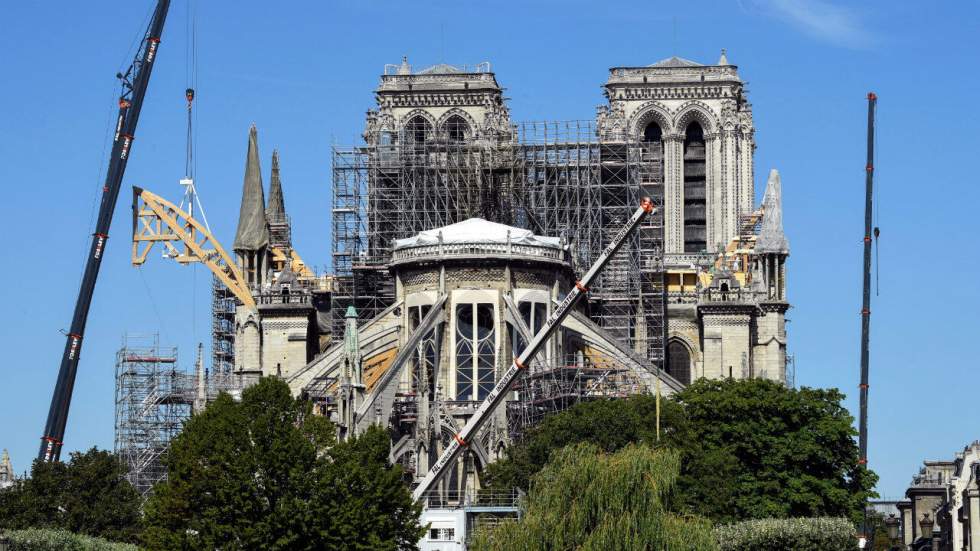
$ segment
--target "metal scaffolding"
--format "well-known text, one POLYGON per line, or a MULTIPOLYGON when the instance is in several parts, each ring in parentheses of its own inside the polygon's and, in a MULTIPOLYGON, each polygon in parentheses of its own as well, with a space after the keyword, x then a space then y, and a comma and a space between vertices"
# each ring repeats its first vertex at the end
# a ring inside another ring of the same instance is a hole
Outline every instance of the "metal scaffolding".
POLYGON ((532 364, 518 382, 514 389, 519 399, 507 402, 507 417, 508 433, 512 441, 519 439, 527 429, 537 424, 546 416, 567 409, 580 402, 607 399, 623 398, 647 392, 645 384, 625 366, 609 361, 596 363, 581 358, 562 364, 532 364))
MULTIPOLYGON (((354 304, 362 321, 370 320, 394 300, 393 282, 387 268, 393 240, 474 217, 530 229, 539 234, 566 238, 571 243, 576 270, 589 266, 634 211, 642 196, 650 196, 656 204, 663 204, 662 148, 660 142, 618 141, 601 140, 592 121, 531 122, 514 125, 511 132, 494 138, 471 138, 466 131, 448 127, 437 132, 424 121, 398 131, 368 133, 365 145, 333 149, 333 258, 339 285, 332 298, 334 338, 343 334, 344 311, 354 304)), ((663 366, 665 333, 665 299, 663 269, 663 216, 658 211, 617 254, 589 293, 590 316, 600 325, 658 366, 663 366)))
POLYGON ((115 374, 115 452, 128 467, 128 479, 145 499, 154 485, 166 478, 166 470, 161 461, 171 441, 180 430, 184 421, 189 418, 194 397, 194 377, 177 366, 177 348, 161 348, 158 334, 146 335, 126 334, 116 357, 115 374))

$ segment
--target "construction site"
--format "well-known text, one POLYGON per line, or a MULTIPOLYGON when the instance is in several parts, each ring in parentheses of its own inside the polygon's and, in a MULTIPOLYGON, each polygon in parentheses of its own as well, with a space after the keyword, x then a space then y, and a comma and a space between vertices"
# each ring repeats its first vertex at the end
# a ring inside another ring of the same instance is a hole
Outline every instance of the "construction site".
MULTIPOLYGON (((762 204, 755 204, 754 133, 751 107, 737 69, 723 52, 714 65, 672 57, 645 67, 612 67, 602 86, 606 99, 593 120, 514 122, 491 64, 414 67, 406 59, 383 67, 360 143, 334 147, 330 157, 331 225, 330 267, 318 272, 296 250, 277 150, 267 176, 262 171, 258 127, 249 129, 236 237, 228 248, 215 238, 195 188, 192 135, 194 89, 187 88, 187 161, 181 201, 174 203, 147 189, 133 188, 132 265, 147 265, 153 251, 166 262, 206 267, 212 278, 210 365, 203 344, 197 347, 193 369, 179 367, 177 350, 161 345, 157 336, 126 336, 115 363, 115 449, 129 468, 129 479, 144 497, 167 475, 161 459, 186 420, 223 392, 236 396, 263 377, 278 377, 334 424, 341 441, 380 423, 391 435, 390 462, 402 465, 416 498, 426 504, 433 537, 464 535, 475 519, 466 511, 508 516, 516 513, 516 496, 487 503, 482 471, 543 418, 583 401, 618 399, 638 394, 671 395, 698 378, 764 378, 792 384, 791 360, 786 350, 786 262, 790 249, 782 229, 780 176, 771 170, 762 204)), ((86 310, 70 334, 41 452, 42 460, 58 459, 86 314, 114 199, 101 216, 79 302, 86 310)), ((120 127, 106 189, 118 193, 129 144, 157 42, 147 38, 120 102, 120 127)))
MULTIPOLYGON (((144 495, 165 475, 159 460, 184 419, 220 392, 236 393, 265 376, 280 377, 335 423, 341 440, 378 423, 390 427, 393 462, 400 463, 431 512, 466 510, 480 494, 482 470, 542 418, 582 401, 676 392, 698 377, 760 377, 792 382, 791 361, 785 350, 785 262, 789 249, 782 231, 779 175, 771 173, 763 204, 753 208, 751 111, 734 68, 723 56, 718 65, 702 65, 675 57, 647 67, 613 68, 605 87, 609 102, 593 121, 513 122, 489 62, 470 67, 439 65, 416 70, 406 62, 385 66, 360 144, 333 147, 331 272, 315 273, 295 250, 277 152, 273 153, 267 193, 260 165, 258 128, 250 129, 237 231, 230 252, 212 236, 189 175, 180 206, 141 188, 134 191, 133 264, 142 266, 154 245, 179 264, 203 263, 213 274, 211 364, 205 367, 201 349, 193 372, 176 368, 176 352, 125 344, 117 361, 117 450, 129 463, 132 480, 144 495), (537 358, 496 396, 508 364, 540 334, 537 358), (625 234, 643 200, 658 206, 625 234), (582 294, 580 304, 563 312, 560 303, 569 290, 582 294), (586 290, 575 276, 601 264, 586 290), (453 444, 474 423, 465 451, 453 444), (503 405, 483 412, 481 404, 493 397, 503 405), (690 89, 697 101, 676 91, 690 89)), ((513 515, 517 505, 497 502, 492 514, 513 515)))

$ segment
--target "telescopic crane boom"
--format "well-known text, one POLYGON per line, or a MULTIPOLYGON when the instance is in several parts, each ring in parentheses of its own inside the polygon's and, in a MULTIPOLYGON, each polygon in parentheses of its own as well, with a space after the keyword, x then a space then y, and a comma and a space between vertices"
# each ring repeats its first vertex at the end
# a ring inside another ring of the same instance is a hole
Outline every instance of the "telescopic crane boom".
POLYGON ((93 236, 60 367, 39 452, 39 459, 46 462, 59 460, 75 380, 86 322, 110 227, 115 206, 134 138, 139 116, 160 42, 165 20, 170 6, 170 0, 158 0, 151 20, 134 60, 125 73, 117 75, 122 84, 116 128, 95 231, 93 236))
POLYGON ((490 415, 502 401, 521 370, 525 368, 541 347, 567 316, 576 303, 588 290, 589 285, 645 217, 657 210, 649 198, 644 198, 624 227, 617 233, 583 277, 562 301, 525 348, 513 362, 462 429, 455 435, 438 459, 413 492, 413 497, 416 501, 420 500, 445 473, 447 468, 456 458, 463 448, 468 446, 472 438, 490 415))

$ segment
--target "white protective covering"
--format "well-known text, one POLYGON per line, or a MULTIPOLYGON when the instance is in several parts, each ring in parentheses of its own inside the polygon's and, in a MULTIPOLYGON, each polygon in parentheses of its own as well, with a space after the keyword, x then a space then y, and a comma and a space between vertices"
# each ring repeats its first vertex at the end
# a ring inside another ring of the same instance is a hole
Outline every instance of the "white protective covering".
POLYGON ((472 218, 467 220, 439 228, 424 231, 410 238, 395 240, 394 249, 440 244, 439 236, 441 232, 443 244, 472 243, 507 243, 509 234, 509 239, 512 244, 519 245, 528 245, 561 249, 560 238, 534 235, 531 231, 493 222, 480 218, 472 218))

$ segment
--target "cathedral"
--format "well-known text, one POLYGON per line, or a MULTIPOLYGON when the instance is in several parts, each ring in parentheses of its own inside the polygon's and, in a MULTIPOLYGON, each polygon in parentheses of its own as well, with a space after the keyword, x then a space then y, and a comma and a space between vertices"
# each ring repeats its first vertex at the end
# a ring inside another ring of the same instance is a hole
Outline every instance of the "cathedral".
POLYGON ((761 202, 756 203, 752 107, 738 71, 724 53, 709 66, 675 56, 644 67, 611 67, 603 88, 606 101, 589 121, 512 122, 503 89, 489 65, 412 67, 406 60, 385 67, 366 118, 362 144, 333 150, 332 254, 334 274, 316 275, 293 248, 278 155, 273 156, 268 203, 265 198, 256 128, 249 135, 240 217, 233 250, 255 304, 232 301, 232 308, 215 312, 216 323, 227 322, 224 353, 245 382, 276 375, 336 423, 341 439, 379 422, 392 432, 391 458, 417 479, 426 471, 560 301, 646 196, 661 207, 614 257, 577 308, 554 333, 502 406, 439 486, 432 503, 461 505, 480 488, 481 471, 514 439, 544 416, 584 400, 609 399, 640 393, 672 394, 698 378, 766 378, 790 384, 785 323, 788 242, 783 232, 780 176, 770 170, 761 202))

